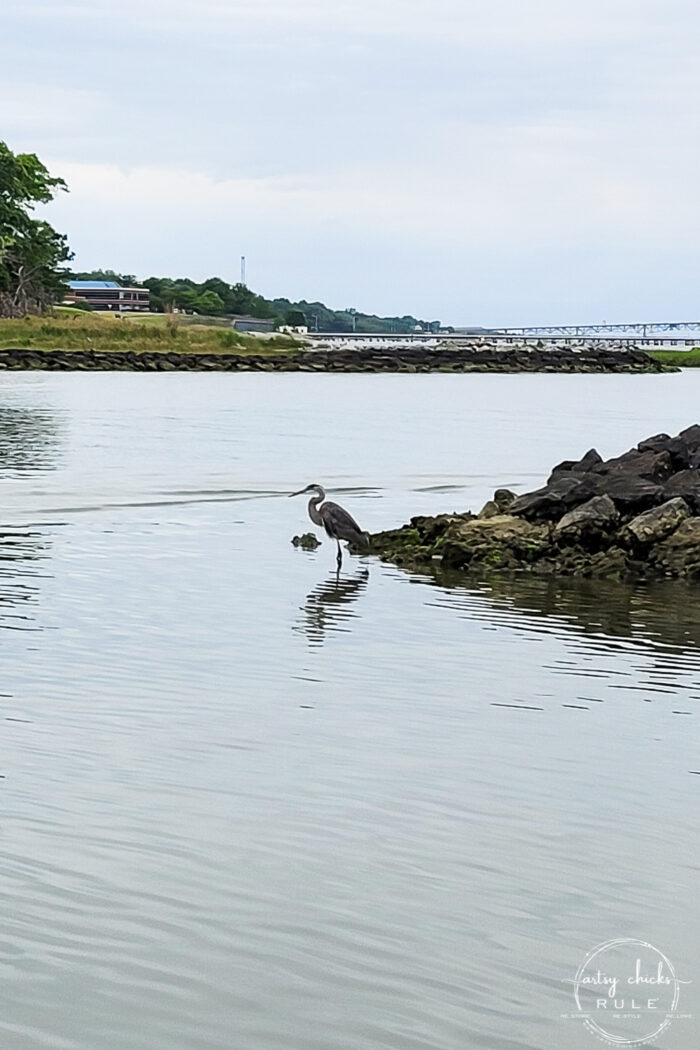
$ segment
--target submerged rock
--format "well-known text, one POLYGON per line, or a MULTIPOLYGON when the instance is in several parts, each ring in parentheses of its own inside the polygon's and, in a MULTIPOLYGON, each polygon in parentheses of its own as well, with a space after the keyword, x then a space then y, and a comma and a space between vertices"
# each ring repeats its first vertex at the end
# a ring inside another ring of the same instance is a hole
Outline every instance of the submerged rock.
POLYGON ((700 517, 688 518, 668 537, 656 546, 651 547, 649 556, 653 565, 665 576, 684 577, 696 580, 700 579, 700 517))
POLYGON ((389 555, 389 559, 400 564, 411 565, 438 557, 446 568, 462 568, 478 565, 493 567, 517 567, 545 554, 549 546, 549 528, 509 514, 498 514, 484 518, 467 515, 445 515, 438 518, 413 518, 409 527, 378 534, 370 538, 372 549, 389 555))
POLYGON ((612 579, 651 579, 666 576, 700 580, 700 467, 688 466, 696 455, 700 464, 700 425, 689 427, 675 438, 665 434, 652 436, 624 454, 605 461, 594 448, 578 460, 568 460, 556 465, 544 487, 515 497, 509 490, 497 490, 477 516, 468 513, 413 518, 408 526, 371 536, 371 549, 384 558, 415 569, 439 560, 444 569, 511 570, 612 579))
POLYGON ((295 547, 310 551, 317 549, 322 544, 315 535, 311 533, 306 533, 292 538, 291 542, 295 547))

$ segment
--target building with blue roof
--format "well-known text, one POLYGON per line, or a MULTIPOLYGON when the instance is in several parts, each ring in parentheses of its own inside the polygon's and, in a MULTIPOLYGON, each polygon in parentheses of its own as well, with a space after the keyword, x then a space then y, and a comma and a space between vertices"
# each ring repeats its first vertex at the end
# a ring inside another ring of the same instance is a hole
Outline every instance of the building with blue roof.
POLYGON ((118 312, 129 311, 150 311, 150 301, 148 289, 139 287, 124 287, 114 281, 86 280, 72 280, 68 282, 70 291, 65 300, 66 304, 77 303, 89 303, 94 310, 118 312))

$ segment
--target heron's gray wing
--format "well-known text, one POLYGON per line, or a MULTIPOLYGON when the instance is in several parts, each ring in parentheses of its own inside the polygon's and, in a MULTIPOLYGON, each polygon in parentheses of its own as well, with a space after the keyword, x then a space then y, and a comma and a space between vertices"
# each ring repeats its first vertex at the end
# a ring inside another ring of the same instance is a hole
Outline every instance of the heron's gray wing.
POLYGON ((321 508, 321 512, 326 530, 332 536, 336 535, 343 539, 354 539, 355 535, 362 537, 362 530, 356 521, 344 508, 333 502, 325 502, 321 508))

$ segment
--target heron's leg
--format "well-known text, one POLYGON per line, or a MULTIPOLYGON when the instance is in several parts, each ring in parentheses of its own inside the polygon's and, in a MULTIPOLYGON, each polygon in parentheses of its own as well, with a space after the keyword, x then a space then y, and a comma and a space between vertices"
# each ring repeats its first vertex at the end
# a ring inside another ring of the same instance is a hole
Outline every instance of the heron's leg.
POLYGON ((337 539, 337 565, 339 570, 342 563, 342 553, 339 539, 337 539))

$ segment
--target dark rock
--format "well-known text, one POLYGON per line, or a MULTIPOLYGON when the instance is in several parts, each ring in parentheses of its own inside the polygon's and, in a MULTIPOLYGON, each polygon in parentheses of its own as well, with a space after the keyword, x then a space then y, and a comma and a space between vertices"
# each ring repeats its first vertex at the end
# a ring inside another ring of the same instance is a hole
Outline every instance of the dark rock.
POLYGON ((562 475, 569 474, 585 474, 591 470, 599 464, 603 462, 602 458, 595 448, 591 448, 579 461, 564 461, 553 468, 549 478, 549 482, 562 475))
POLYGON ((482 519, 494 517, 502 513, 500 509, 494 500, 489 500, 484 505, 477 516, 482 519))
POLYGON ((654 452, 650 450, 641 452, 636 449, 632 449, 622 455, 600 463, 593 468, 593 472, 601 475, 624 474, 657 482, 662 481, 669 477, 673 471, 673 467, 670 454, 666 451, 654 452))
POLYGON ((637 445, 637 451, 642 452, 668 452, 671 458, 673 469, 679 470, 689 466, 689 449, 687 444, 680 436, 674 437, 662 433, 646 439, 637 445))
POLYGON ((690 451, 694 451, 700 449, 700 424, 695 424, 681 431, 678 436, 683 440, 690 451))
POLYGON ((615 503, 622 513, 639 511, 653 506, 661 500, 664 491, 661 486, 644 478, 632 475, 612 473, 600 479, 600 494, 608 495, 615 503))
POLYGON ((437 518, 413 518, 410 526, 373 537, 373 550, 392 561, 417 568, 438 558, 449 569, 512 570, 607 579, 651 579, 668 576, 700 581, 700 467, 673 467, 696 454, 700 461, 700 427, 687 429, 679 439, 657 434, 620 456, 603 462, 594 450, 581 460, 559 464, 547 486, 512 499, 512 493, 498 491, 479 515, 443 515, 437 518))
POLYGON ((544 488, 518 496, 510 508, 511 513, 526 517, 531 520, 556 520, 569 511, 598 496, 608 495, 623 513, 635 513, 662 501, 662 489, 660 483, 670 477, 673 468, 669 451, 640 451, 633 449, 621 456, 603 462, 594 449, 579 461, 568 461, 555 469, 554 475, 544 488), (584 473, 580 472, 581 463, 587 467, 584 473))
POLYGON ((668 449, 668 443, 675 440, 665 433, 661 433, 652 436, 638 443, 636 447, 638 451, 642 452, 647 451, 652 451, 656 452, 668 449))
POLYGON ((478 518, 484 518, 493 517, 508 511, 516 498, 516 494, 510 490, 503 488, 495 490, 493 498, 486 503, 479 513, 478 518))
POLYGON ((663 486, 663 497, 668 500, 677 497, 682 497, 695 513, 700 513, 700 469, 694 468, 680 471, 672 476, 663 486))
POLYGON ((502 512, 508 510, 516 498, 516 494, 508 489, 500 488, 494 491, 493 501, 502 512))
POLYGON ((562 474, 543 488, 518 496, 512 503, 510 507, 510 513, 533 520, 554 520, 559 518, 565 509, 564 498, 577 491, 581 484, 581 479, 573 475, 562 474))
POLYGON ((620 515, 612 499, 607 495, 594 497, 565 514, 554 528, 554 536, 560 539, 578 541, 592 538, 599 538, 602 533, 606 533, 615 528, 619 522, 620 515))
POLYGON ((674 532, 690 513, 688 505, 682 498, 673 498, 662 504, 637 516, 624 527, 624 536, 637 544, 646 545, 659 542, 674 532))

